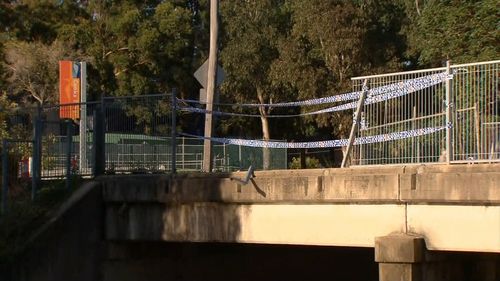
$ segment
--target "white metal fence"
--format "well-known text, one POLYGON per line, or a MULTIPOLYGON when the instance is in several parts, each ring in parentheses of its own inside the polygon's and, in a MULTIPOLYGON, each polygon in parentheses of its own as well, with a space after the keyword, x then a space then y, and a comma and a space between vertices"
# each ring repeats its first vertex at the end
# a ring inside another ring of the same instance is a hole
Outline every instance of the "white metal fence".
POLYGON ((356 146, 352 158, 352 164, 360 165, 439 162, 487 162, 500 161, 500 60, 486 62, 454 65, 438 68, 352 78, 354 90, 360 90, 364 80, 368 79, 368 85, 372 88, 437 73, 448 72, 452 78, 445 82, 404 96, 364 106, 361 127, 358 133, 361 137, 422 128, 444 126, 449 125, 449 128, 430 135, 416 137, 398 141, 383 142, 372 144, 364 144, 356 146))

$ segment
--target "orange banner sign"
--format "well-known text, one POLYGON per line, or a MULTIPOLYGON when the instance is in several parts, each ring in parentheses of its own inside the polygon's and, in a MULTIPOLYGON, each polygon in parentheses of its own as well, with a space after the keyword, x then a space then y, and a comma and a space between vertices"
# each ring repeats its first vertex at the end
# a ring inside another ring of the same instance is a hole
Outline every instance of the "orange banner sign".
POLYGON ((76 120, 80 118, 80 105, 70 105, 64 106, 64 104, 72 104, 80 102, 80 64, 76 62, 68 61, 59 61, 59 68, 60 72, 59 75, 60 79, 59 83, 60 93, 60 118, 67 118, 76 120))

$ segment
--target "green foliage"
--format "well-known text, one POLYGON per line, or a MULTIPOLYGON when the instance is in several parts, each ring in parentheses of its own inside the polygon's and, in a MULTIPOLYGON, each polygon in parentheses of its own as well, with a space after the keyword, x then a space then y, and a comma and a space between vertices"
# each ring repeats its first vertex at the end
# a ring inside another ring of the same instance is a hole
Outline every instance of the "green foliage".
MULTIPOLYGON (((7 214, 0 216, 0 264, 14 261, 27 245, 29 238, 33 235, 35 230, 47 221, 46 220, 69 196, 72 192, 65 188, 65 181, 49 182, 37 193, 37 197, 35 201, 31 201, 30 194, 30 186, 26 185, 23 187, 16 188, 16 194, 9 197, 9 211, 7 214)), ((82 182, 81 178, 75 177, 72 180, 73 189, 79 186, 82 182)))
MULTIPOLYGON (((317 168, 321 168, 321 165, 319 159, 312 157, 307 156, 306 159, 306 168, 309 169, 317 168)), ((293 157, 291 163, 290 161, 289 168, 292 169, 301 169, 301 161, 300 157, 293 157)))
POLYGON ((10 41, 6 44, 5 53, 5 66, 8 70, 8 81, 10 85, 9 89, 13 96, 19 100, 28 103, 36 102, 42 105, 46 103, 55 103, 58 99, 57 91, 58 87, 58 61, 65 56, 65 51, 62 45, 56 42, 50 45, 37 42, 10 41))
POLYGON ((263 1, 249 1, 245 2, 225 1, 221 3, 221 16, 223 28, 222 39, 223 47, 221 53, 221 61, 227 73, 227 77, 223 86, 223 92, 227 98, 239 102, 248 102, 267 103, 271 101, 277 101, 288 100, 287 97, 277 95, 285 93, 273 91, 273 79, 270 75, 271 66, 274 60, 278 59, 277 40, 286 34, 286 27, 282 26, 283 20, 286 15, 282 9, 283 1, 277 0, 267 0, 263 1))
POLYGON ((25 200, 21 201, 17 201, 10 206, 10 213, 1 217, 0 224, 0 263, 6 263, 11 262, 15 259, 17 254, 21 252, 28 238, 28 233, 32 233, 35 225, 40 225, 40 218, 43 212, 39 207, 32 205, 29 200, 25 200))
POLYGON ((11 111, 16 105, 16 104, 9 100, 6 93, 4 92, 0 92, 0 141, 5 138, 9 138, 8 127, 8 119, 11 111))
POLYGON ((412 21, 408 32, 409 54, 418 58, 419 63, 423 65, 442 66, 445 60, 450 59, 456 63, 480 61, 498 59, 500 52, 500 31, 497 20, 500 16, 500 11, 497 0, 476 1, 426 1, 421 10, 420 15, 416 15, 412 21))
POLYGON ((90 82, 95 96, 104 93, 108 95, 142 95, 164 92, 189 75, 190 65, 185 64, 189 59, 191 47, 190 42, 192 31, 191 14, 188 9, 171 1, 149 1, 145 2, 131 1, 112 2, 90 1, 85 7, 86 16, 81 18, 81 22, 77 24, 67 24, 61 27, 60 36, 69 46, 86 54, 90 58, 92 66, 89 74, 95 77, 90 82))
MULTIPOLYGON (((397 2, 388 0, 374 1, 348 1, 294 0, 288 1, 223 2, 222 6, 223 34, 222 63, 228 74, 223 87, 224 98, 232 102, 259 102, 264 103, 306 99, 333 95, 351 90, 350 77, 382 69, 399 70, 403 67, 404 39, 399 33, 404 21, 404 7, 397 2)), ((343 113, 333 113, 311 117, 307 117, 302 120, 278 124, 278 128, 271 128, 270 132, 287 131, 294 133, 286 137, 315 136, 326 133, 320 128, 329 127, 329 135, 345 137, 349 130, 351 116, 343 113)), ((240 124, 238 118, 223 121, 223 126, 233 130, 237 127, 253 128, 252 122, 240 124)), ((272 112, 259 110, 263 118, 272 112)), ((254 136, 259 137, 257 130, 253 129, 254 136)))
MULTIPOLYGON (((220 61, 226 72, 221 101, 232 103, 267 103, 307 99, 338 94, 352 89, 350 76, 396 71, 423 66, 442 66, 447 57, 454 62, 468 62, 497 59, 500 53, 498 20, 499 12, 497 1, 377 0, 360 1, 286 0, 261 0, 257 1, 220 1, 220 61)), ((93 0, 81 1, 39 0, 0 0, 0 92, 9 99, 0 100, 0 106, 12 100, 18 103, 49 103, 57 101, 57 61, 63 59, 88 61, 89 100, 105 96, 143 95, 168 92, 173 87, 179 88, 181 98, 198 97, 199 84, 194 81, 192 74, 206 58, 208 49, 208 1, 158 0, 137 1, 133 0, 111 1, 93 0)), ((325 114, 281 122, 266 118, 270 114, 294 114, 306 109, 259 108, 250 113, 260 113, 262 119, 236 118, 217 120, 218 130, 224 134, 253 138, 322 139, 347 137, 352 117, 345 113, 325 114)), ((138 122, 147 123, 152 118, 149 106, 127 107, 127 114, 137 117, 138 122)), ((200 116, 190 115, 190 118, 178 118, 183 127, 191 129, 202 122, 200 116)), ((7 121, 6 112, 0 112, 0 136, 6 136, 7 121)))

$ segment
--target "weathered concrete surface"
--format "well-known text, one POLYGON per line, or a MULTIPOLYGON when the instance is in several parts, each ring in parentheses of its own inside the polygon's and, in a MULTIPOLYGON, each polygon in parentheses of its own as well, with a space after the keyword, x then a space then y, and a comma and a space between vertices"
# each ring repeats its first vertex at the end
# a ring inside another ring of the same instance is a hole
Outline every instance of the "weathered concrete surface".
POLYGON ((384 235, 393 231, 404 232, 404 205, 362 205, 340 204, 307 205, 237 204, 203 203, 191 203, 189 204, 168 204, 162 209, 149 206, 141 206, 136 204, 123 208, 118 205, 108 206, 106 211, 107 231, 106 236, 108 240, 173 241, 209 242, 213 241, 224 242, 279 244, 373 247, 374 237, 384 235))
POLYGON ((421 205, 408 205, 406 217, 407 220, 408 232, 421 234, 426 237, 426 244, 428 249, 433 250, 462 251, 493 252, 500 253, 500 206, 491 206, 487 205, 483 206, 445 205, 431 205, 423 204, 421 205))
POLYGON ((404 234, 393 234, 393 235, 375 238, 375 261, 379 263, 379 281, 392 281, 399 280, 404 281, 422 281, 422 262, 424 261, 425 253, 425 243, 423 237, 404 234))
POLYGON ((166 176, 147 175, 139 176, 111 176, 102 179, 105 183, 104 199, 109 202, 192 202, 270 203, 280 202, 296 203, 335 203, 339 202, 352 203, 430 203, 500 205, 500 164, 483 164, 479 165, 422 165, 394 167, 360 167, 344 169, 322 169, 266 171, 255 172, 256 177, 248 184, 244 185, 236 179, 245 178, 245 173, 205 174, 177 175, 173 180, 166 176), (126 177, 126 189, 122 184, 126 177))
MULTIPOLYGON (((229 246, 225 251, 232 252, 234 247, 279 247, 344 246, 318 248, 335 248, 338 252, 348 245, 366 251, 373 246, 382 280, 471 281, 500 281, 500 184, 499 165, 433 166, 390 167, 256 172, 256 177, 246 186, 235 178, 244 178, 244 173, 205 175, 179 175, 174 178, 155 175, 102 177, 102 191, 97 183, 91 188, 79 190, 60 212, 36 237, 35 242, 23 261, 16 265, 14 280, 121 280, 243 280, 239 274, 247 271, 246 280, 278 280, 257 272, 292 272, 287 280, 311 280, 308 270, 292 271, 304 265, 304 254, 282 263, 283 253, 270 257, 271 252, 252 256, 248 250, 231 255, 214 254, 214 250, 207 250, 200 259, 199 252, 183 248, 180 252, 165 245, 171 242, 227 242, 229 246), (423 253, 418 250, 423 240, 394 239, 395 233, 407 235, 414 232, 423 237, 427 243, 423 253), (392 236, 390 244, 374 237, 392 236), (226 265, 225 275, 220 274, 221 263, 226 265), (117 242, 123 247, 113 248, 117 242), (135 252, 136 247, 144 249, 135 252), (409 247, 413 250, 401 251, 409 247), (157 248, 165 251, 153 251, 157 248)), ((374 280, 371 278, 352 279, 353 270, 341 271, 349 266, 358 269, 355 257, 344 264, 346 252, 337 261, 328 256, 325 268, 330 269, 337 265, 338 280, 374 280)))
POLYGON ((376 237, 375 242, 375 261, 381 263, 418 263, 424 261, 425 251, 425 242, 423 237, 419 236, 404 234, 395 234, 381 237, 376 237))
POLYGON ((36 281, 73 280, 77 281, 102 280, 101 264, 102 260, 103 227, 102 218, 103 207, 102 202, 102 191, 98 182, 91 182, 80 187, 61 207, 58 211, 32 238, 28 243, 28 249, 12 266, 12 281, 36 281))
POLYGON ((392 281, 396 280, 407 281, 496 281, 500 279, 500 255, 479 253, 447 252, 430 251, 426 248, 424 237, 416 235, 401 233, 376 238, 375 249, 375 261, 379 263, 379 281, 392 281))
POLYGON ((228 242, 373 247, 375 237, 401 232, 406 233, 412 232, 424 235, 429 249, 434 250, 491 252, 500 252, 500 165, 441 165, 397 167, 359 167, 347 169, 329 169, 270 171, 256 172, 255 177, 246 186, 236 179, 245 178, 245 173, 177 175, 174 179, 164 176, 120 176, 103 178, 106 209, 107 238, 111 240, 217 241, 228 242))
POLYGON ((407 167, 405 172, 401 177, 401 200, 409 202, 422 202, 426 203, 441 202, 449 202, 468 204, 500 204, 500 164, 486 164, 482 165, 424 165, 407 167))
POLYGON ((400 263, 380 263, 379 266, 379 281, 422 281, 422 269, 421 265, 409 263, 410 264, 400 263))

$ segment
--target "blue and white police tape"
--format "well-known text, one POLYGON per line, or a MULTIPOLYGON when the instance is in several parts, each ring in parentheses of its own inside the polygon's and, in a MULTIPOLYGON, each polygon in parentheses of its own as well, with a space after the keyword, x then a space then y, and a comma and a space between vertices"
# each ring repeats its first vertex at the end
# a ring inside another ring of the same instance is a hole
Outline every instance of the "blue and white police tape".
MULTIPOLYGON (((438 73, 422 77, 407 80, 387 85, 374 88, 368 90, 368 95, 369 97, 378 95, 389 92, 401 91, 412 92, 427 88, 441 83, 450 77, 445 73, 438 73)), ((333 96, 319 98, 301 101, 266 104, 234 104, 214 103, 214 105, 236 106, 245 107, 285 107, 304 106, 324 104, 345 101, 355 100, 360 99, 361 91, 357 91, 333 96)), ((201 104, 198 100, 182 99, 178 99, 178 102, 201 104)))
MULTIPOLYGON (((413 85, 407 85, 407 87, 398 89, 391 92, 369 96, 365 101, 365 105, 367 105, 385 101, 403 96, 426 88, 431 86, 429 81, 435 81, 431 83, 440 83, 436 77, 432 78, 428 78, 425 82, 420 83, 416 83, 413 85)), ((319 114, 335 112, 357 108, 357 101, 354 101, 340 105, 326 108, 321 110, 297 114, 281 115, 268 115, 267 118, 279 118, 294 117, 315 115, 319 114)), ((189 112, 206 114, 209 113, 219 116, 229 116, 256 117, 262 117, 258 114, 230 113, 231 112, 214 111, 208 111, 204 109, 188 106, 180 106, 179 109, 189 112)), ((446 78, 446 75, 441 75, 446 78)))
MULTIPOLYGON (((225 144, 251 147, 272 148, 327 148, 347 146, 348 144, 348 139, 332 140, 308 142, 283 142, 271 141, 253 140, 211 137, 212 138, 182 133, 180 135, 202 139, 209 139, 215 142, 225 144)), ((357 145, 384 142, 403 139, 431 134, 442 130, 446 128, 446 126, 440 127, 432 127, 410 130, 372 136, 368 136, 356 138, 353 144, 357 145)))

